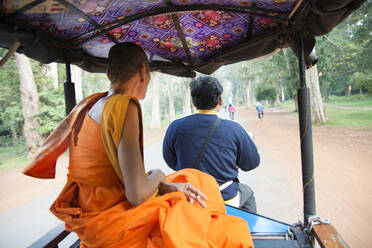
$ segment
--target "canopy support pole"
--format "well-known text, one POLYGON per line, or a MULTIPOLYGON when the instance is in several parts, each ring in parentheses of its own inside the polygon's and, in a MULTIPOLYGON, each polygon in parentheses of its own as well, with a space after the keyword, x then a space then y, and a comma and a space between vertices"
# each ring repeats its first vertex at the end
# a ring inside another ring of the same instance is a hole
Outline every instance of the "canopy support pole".
POLYGON ((313 153, 312 130, 311 111, 309 90, 306 86, 305 75, 305 65, 303 36, 300 33, 297 40, 297 48, 299 63, 300 84, 301 84, 300 88, 297 91, 298 101, 299 121, 301 149, 302 174, 303 188, 304 214, 304 224, 307 225, 309 217, 316 215, 315 195, 314 184, 314 172, 313 153))
POLYGON ((66 115, 68 115, 69 114, 76 104, 76 97, 74 84, 75 83, 71 82, 71 67, 69 63, 66 63, 66 81, 64 84, 65 105, 66 107, 66 115))

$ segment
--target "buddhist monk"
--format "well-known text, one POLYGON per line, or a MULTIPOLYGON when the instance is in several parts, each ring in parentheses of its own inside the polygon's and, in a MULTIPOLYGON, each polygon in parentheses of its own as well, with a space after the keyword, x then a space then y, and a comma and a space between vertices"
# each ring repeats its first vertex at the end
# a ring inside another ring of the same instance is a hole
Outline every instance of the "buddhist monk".
POLYGON ((31 176, 42 178, 54 178, 56 159, 69 147, 69 165, 66 185, 49 210, 65 223, 66 229, 77 234, 81 241, 81 247, 155 247, 214 247, 254 247, 247 223, 243 219, 226 215, 225 207, 217 183, 213 177, 194 169, 184 169, 166 177, 161 170, 153 170, 146 173, 143 160, 143 137, 141 109, 138 99, 144 99, 150 79, 150 70, 146 55, 142 48, 132 43, 119 43, 110 48, 107 75, 112 85, 108 92, 91 95, 78 104, 60 125, 47 139, 34 160, 29 164, 24 173, 31 176))

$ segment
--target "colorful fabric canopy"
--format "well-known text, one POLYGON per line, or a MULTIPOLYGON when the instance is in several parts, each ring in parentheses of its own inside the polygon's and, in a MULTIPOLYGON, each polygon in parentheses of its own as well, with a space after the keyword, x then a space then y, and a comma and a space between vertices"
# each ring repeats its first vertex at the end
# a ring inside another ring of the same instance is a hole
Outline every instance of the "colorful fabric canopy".
MULTIPOLYGON (((0 26, 0 39, 6 33, 11 34, 0 46, 9 48, 14 38, 23 39, 20 51, 45 63, 54 61, 74 63, 89 71, 104 71, 109 48, 119 42, 133 42, 143 47, 151 62, 152 69, 182 76, 193 76, 194 70, 209 74, 223 65, 259 57, 291 44, 296 32, 300 31, 311 40, 313 36, 328 32, 364 1, 341 1, 270 0, 126 0, 2 0, 2 11, 0 19, 5 21, 0 26), (45 44, 35 44, 36 41, 45 44)), ((315 43, 311 41, 308 45, 307 56, 315 43)))

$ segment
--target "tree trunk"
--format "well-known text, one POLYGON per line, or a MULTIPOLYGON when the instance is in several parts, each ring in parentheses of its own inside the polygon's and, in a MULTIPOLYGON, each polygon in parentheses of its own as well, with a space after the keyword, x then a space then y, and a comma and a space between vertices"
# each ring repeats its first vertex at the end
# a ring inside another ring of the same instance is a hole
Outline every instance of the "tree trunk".
POLYGON ((78 66, 72 65, 71 66, 71 79, 74 84, 75 87, 76 101, 78 103, 83 99, 82 86, 82 79, 81 75, 82 71, 78 66))
POLYGON ((169 122, 172 122, 175 118, 174 98, 173 93, 173 84, 175 80, 174 79, 172 80, 168 79, 167 82, 168 93, 169 105, 169 122))
POLYGON ((13 146, 17 146, 19 144, 18 140, 17 133, 16 129, 14 125, 11 125, 11 132, 12 136, 13 146))
POLYGON ((254 106, 256 102, 255 93, 255 84, 254 82, 250 80, 250 96, 251 106, 254 106))
POLYGON ((248 83, 246 87, 247 101, 246 106, 249 108, 254 105, 251 103, 250 88, 250 81, 248 81, 248 83))
POLYGON ((324 96, 324 100, 327 104, 328 100, 328 95, 327 86, 326 82, 323 82, 323 86, 324 96))
POLYGON ((298 97, 297 92, 294 99, 295 108, 295 112, 299 113, 298 112, 298 97))
POLYGON ((89 72, 82 70, 82 81, 84 80, 85 84, 84 82, 83 93, 83 97, 85 97, 90 95, 96 92, 94 85, 94 84, 90 78, 89 76, 89 72))
MULTIPOLYGON (((286 49, 282 49, 286 62, 287 68, 289 72, 290 80, 294 80, 292 82, 295 80, 296 74, 294 73, 294 69, 292 64, 290 60, 290 58, 288 52, 288 48, 284 48, 286 49)), ((296 95, 295 100, 295 110, 297 113, 298 109, 298 100, 296 95)))
POLYGON ((319 78, 318 74, 317 65, 315 65, 308 69, 305 73, 307 86, 309 87, 310 91, 310 99, 312 107, 313 112, 314 120, 318 122, 324 123, 327 121, 326 116, 324 109, 320 91, 319 84, 319 78))
POLYGON ((47 75, 52 81, 53 90, 58 88, 58 72, 57 63, 54 63, 54 62, 47 65, 47 75))
POLYGON ((351 94, 352 86, 350 85, 348 85, 347 89, 347 93, 346 96, 347 94, 347 98, 349 101, 351 94))
POLYGON ((20 87, 22 106, 22 112, 24 120, 23 134, 25 139, 28 150, 29 151, 28 156, 31 157, 35 154, 36 150, 41 146, 42 142, 42 138, 38 131, 40 125, 34 117, 38 115, 40 111, 38 94, 37 93, 37 89, 34 80, 30 62, 28 58, 21 54, 16 53, 14 54, 19 75, 20 79, 20 87))
POLYGON ((276 95, 275 106, 278 106, 280 103, 280 99, 279 98, 280 94, 280 90, 276 87, 276 95))
POLYGON ((284 88, 285 87, 281 86, 281 101, 284 102, 285 100, 284 88))
POLYGON ((150 129, 157 129, 161 128, 160 119, 160 111, 159 94, 158 85, 159 75, 155 74, 153 74, 152 87, 152 116, 150 129))
POLYGON ((247 104, 247 99, 248 97, 245 91, 244 90, 244 85, 247 83, 241 83, 240 86, 239 92, 241 92, 242 100, 242 106, 247 104))
POLYGON ((248 82, 246 87, 247 99, 247 107, 251 107, 255 105, 255 99, 253 86, 253 82, 250 78, 251 72, 251 67, 249 66, 247 66, 247 71, 246 69, 247 74, 247 78, 248 82))
POLYGON ((187 115, 191 114, 191 99, 190 86, 187 80, 183 80, 182 78, 181 84, 183 99, 183 115, 187 115))

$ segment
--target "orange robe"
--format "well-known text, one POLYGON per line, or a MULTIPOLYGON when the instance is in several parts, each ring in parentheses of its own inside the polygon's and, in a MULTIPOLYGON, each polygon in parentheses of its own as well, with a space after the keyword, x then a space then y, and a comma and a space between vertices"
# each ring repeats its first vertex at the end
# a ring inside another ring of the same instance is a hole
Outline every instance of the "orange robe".
MULTIPOLYGON (((202 172, 192 169, 185 169, 172 174, 167 177, 168 182, 190 182, 208 197, 206 210, 196 204, 190 204, 183 193, 179 192, 168 193, 162 196, 153 196, 137 207, 132 207, 125 197, 125 190, 117 160, 116 150, 119 142, 128 104, 132 100, 139 105, 136 99, 127 96, 119 95, 110 97, 105 104, 100 126, 88 116, 88 110, 99 99, 106 94, 101 93, 89 97, 79 104, 75 109, 48 139, 38 155, 24 173, 31 176, 43 178, 53 178, 55 171, 55 161, 68 145, 70 149, 70 157, 68 177, 65 187, 51 207, 51 212, 66 223, 66 229, 76 233, 81 240, 81 247, 177 247, 181 248, 190 247, 254 247, 247 223, 238 217, 227 216, 224 203, 217 184, 214 178, 202 172)), ((142 152, 142 125, 140 121, 140 147, 142 152)))

